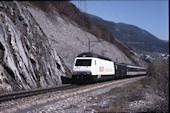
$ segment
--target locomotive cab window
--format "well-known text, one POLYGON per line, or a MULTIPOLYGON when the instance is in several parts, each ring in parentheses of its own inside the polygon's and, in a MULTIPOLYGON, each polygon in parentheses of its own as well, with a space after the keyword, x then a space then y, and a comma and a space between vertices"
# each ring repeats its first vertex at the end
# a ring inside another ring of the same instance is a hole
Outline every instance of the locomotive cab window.
POLYGON ((91 66, 91 59, 77 59, 75 65, 76 66, 91 66))

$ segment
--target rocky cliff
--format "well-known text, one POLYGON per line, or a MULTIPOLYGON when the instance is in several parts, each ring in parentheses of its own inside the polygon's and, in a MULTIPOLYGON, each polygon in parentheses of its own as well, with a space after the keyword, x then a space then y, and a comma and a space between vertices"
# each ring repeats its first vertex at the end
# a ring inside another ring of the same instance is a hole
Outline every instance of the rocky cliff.
POLYGON ((9 1, 11 2, 0 2, 0 92, 5 91, 9 91, 25 89, 30 89, 40 87, 46 87, 56 85, 60 85, 61 81, 60 77, 65 75, 65 71, 62 65, 56 49, 51 47, 51 45, 47 37, 43 32, 38 24, 27 9, 26 7, 16 2, 9 1))

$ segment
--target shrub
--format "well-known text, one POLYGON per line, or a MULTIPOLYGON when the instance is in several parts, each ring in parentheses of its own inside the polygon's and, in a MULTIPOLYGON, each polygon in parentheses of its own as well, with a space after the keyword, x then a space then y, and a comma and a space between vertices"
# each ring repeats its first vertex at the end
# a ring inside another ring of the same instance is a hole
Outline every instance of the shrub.
POLYGON ((161 59, 159 59, 157 58, 156 60, 150 63, 149 74, 147 74, 151 76, 149 77, 150 83, 150 85, 154 90, 156 94, 163 98, 164 101, 162 102, 158 102, 159 104, 159 110, 162 112, 168 112, 169 98, 169 64, 168 62, 161 59))

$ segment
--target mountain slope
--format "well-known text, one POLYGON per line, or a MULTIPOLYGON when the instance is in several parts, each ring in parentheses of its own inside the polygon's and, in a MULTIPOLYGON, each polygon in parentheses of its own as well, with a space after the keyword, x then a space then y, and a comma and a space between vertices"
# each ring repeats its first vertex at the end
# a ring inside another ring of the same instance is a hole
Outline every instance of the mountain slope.
POLYGON ((135 51, 140 52, 156 52, 165 53, 169 53, 169 43, 163 41, 154 36, 148 32, 135 26, 122 23, 116 23, 104 20, 98 17, 93 15, 89 15, 90 18, 95 22, 99 24, 101 24, 107 27, 112 34, 119 40, 126 45, 134 49, 135 51))
MULTIPOLYGON (((116 39, 114 37, 108 30, 105 26, 99 25, 93 22, 87 15, 88 14, 83 13, 74 5, 71 2, 67 1, 63 2, 55 1, 45 1, 41 2, 26 2, 22 3, 31 7, 34 8, 38 9, 49 14, 55 15, 55 13, 59 14, 63 19, 70 22, 74 24, 75 23, 84 31, 85 31, 93 35, 98 39, 101 39, 110 43, 114 45, 124 53, 127 57, 131 59, 134 64, 139 65, 140 65, 138 61, 134 58, 134 54, 129 47, 126 46, 116 39), (45 6, 47 7, 44 7, 45 6)), ((43 22, 46 23, 46 21, 43 22)), ((56 20, 55 24, 57 22, 56 20)), ((54 19, 53 16, 52 18, 54 19)), ((88 44, 88 41, 87 42, 88 44)))
MULTIPOLYGON (((55 50, 57 50, 69 69, 72 71, 72 68, 75 57, 79 54, 83 52, 87 52, 88 50, 89 43, 88 42, 90 38, 90 41, 98 41, 98 38, 91 34, 81 29, 81 27, 75 23, 70 23, 69 19, 65 17, 64 18, 60 18, 62 17, 56 13, 54 14, 49 14, 40 10, 36 10, 32 8, 29 8, 29 10, 40 26, 43 31, 49 39, 49 40, 52 44, 52 47, 57 49, 55 50)), ((97 53, 101 55, 104 55, 110 58, 114 61, 120 62, 123 63, 128 63, 132 64, 133 62, 121 51, 114 45, 107 42, 103 40, 103 41, 96 43, 97 44, 91 42, 92 45, 95 44, 94 46, 91 47, 90 51, 93 52, 97 53)))

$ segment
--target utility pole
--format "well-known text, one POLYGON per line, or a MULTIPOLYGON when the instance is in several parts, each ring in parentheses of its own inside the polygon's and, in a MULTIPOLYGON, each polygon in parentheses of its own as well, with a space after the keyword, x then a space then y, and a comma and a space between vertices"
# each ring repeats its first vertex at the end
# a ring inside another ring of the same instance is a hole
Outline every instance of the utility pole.
POLYGON ((95 41, 91 41, 89 37, 88 39, 88 51, 90 52, 91 47, 92 47, 98 43, 102 41, 104 40, 99 40, 99 39, 95 41), (90 44, 93 42, 97 42, 92 45, 90 44))
POLYGON ((89 44, 88 43, 89 47, 89 53, 90 51, 90 38, 88 38, 89 44))

